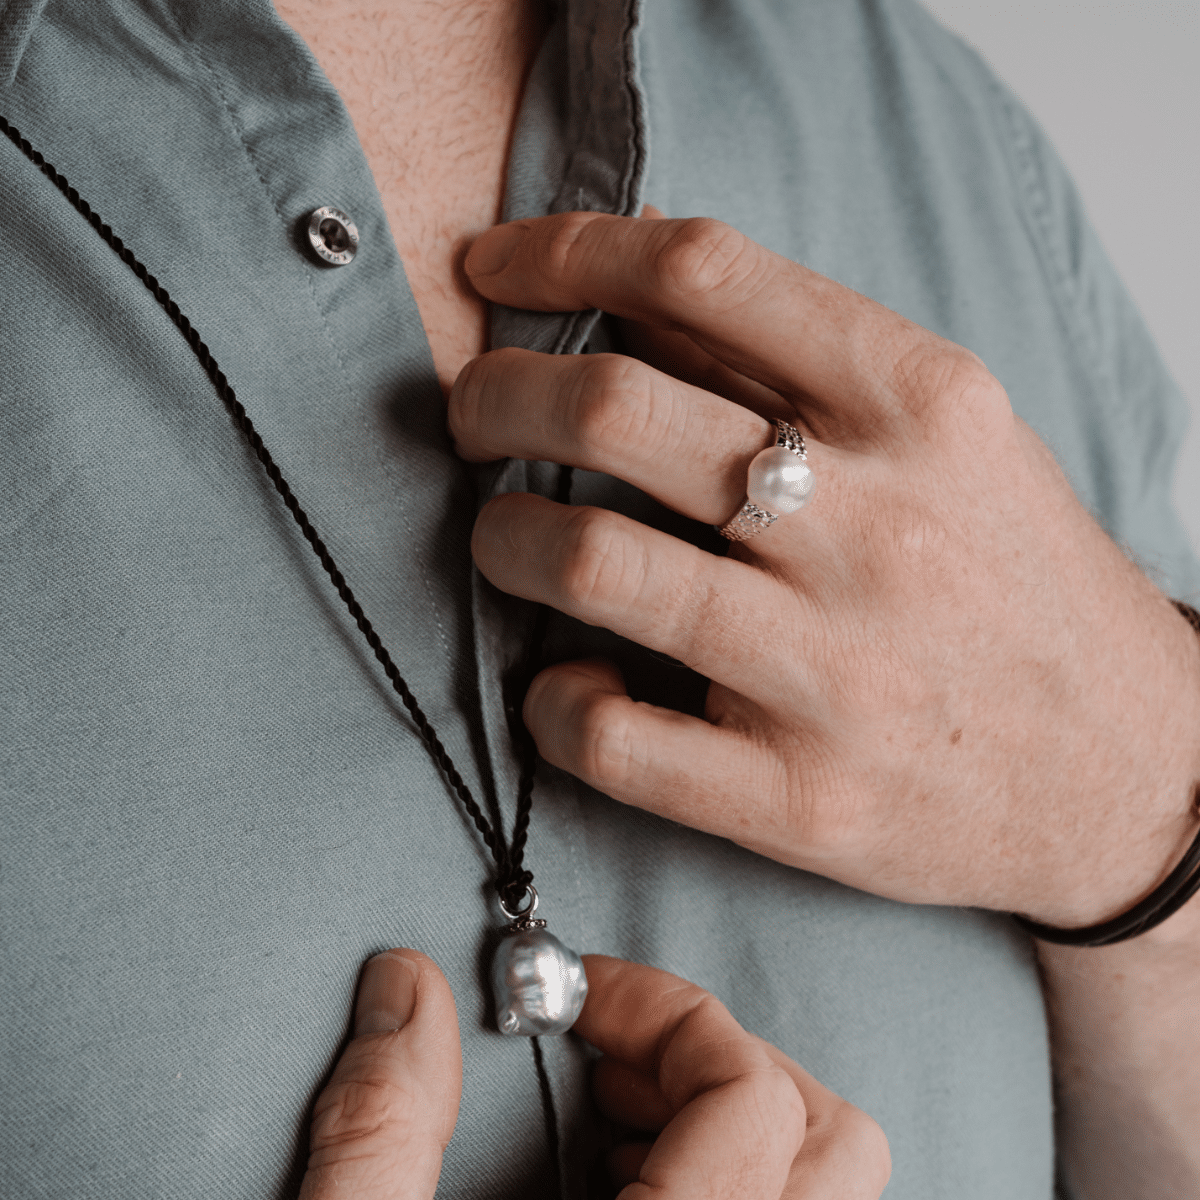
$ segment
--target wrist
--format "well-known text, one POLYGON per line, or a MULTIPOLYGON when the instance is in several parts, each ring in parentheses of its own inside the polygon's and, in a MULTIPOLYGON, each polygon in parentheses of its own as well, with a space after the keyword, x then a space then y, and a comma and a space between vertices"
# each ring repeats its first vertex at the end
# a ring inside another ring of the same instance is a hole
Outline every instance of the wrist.
POLYGON ((1042 944, 1057 944, 1097 949, 1160 932, 1151 943, 1167 946, 1192 940, 1200 923, 1200 902, 1193 903, 1200 889, 1200 714, 1200 611, 1173 600, 1174 618, 1162 631, 1175 639, 1177 653, 1171 656, 1173 680, 1148 670, 1150 703, 1138 706, 1152 715, 1156 707, 1170 712, 1170 720, 1146 720, 1134 735, 1133 748, 1143 747, 1130 761, 1145 764, 1141 773, 1146 803, 1133 810, 1134 823, 1122 837, 1119 825, 1112 830, 1111 852, 1097 858, 1093 899, 1083 904, 1090 916, 1044 923, 1017 915, 1018 922, 1042 944))
POLYGON ((1060 945, 1034 937, 1033 942, 1039 962, 1044 970, 1057 974, 1065 971, 1076 977, 1093 969, 1103 974, 1135 969, 1140 971, 1152 965, 1167 967, 1173 962, 1193 973, 1200 969, 1200 902, 1200 896, 1194 899, 1160 924, 1135 937, 1107 946, 1060 945))

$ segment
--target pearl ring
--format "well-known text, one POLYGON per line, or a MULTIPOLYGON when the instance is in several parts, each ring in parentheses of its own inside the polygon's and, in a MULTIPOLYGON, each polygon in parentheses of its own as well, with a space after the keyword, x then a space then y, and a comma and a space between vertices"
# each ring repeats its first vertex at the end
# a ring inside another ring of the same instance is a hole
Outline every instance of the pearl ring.
POLYGON ((731 541, 747 541, 775 522, 779 516, 797 511, 808 503, 814 493, 815 477, 807 462, 807 454, 803 437, 795 427, 782 420, 775 420, 777 435, 775 444, 759 452, 750 463, 747 480, 747 499, 736 515, 717 531, 731 541))

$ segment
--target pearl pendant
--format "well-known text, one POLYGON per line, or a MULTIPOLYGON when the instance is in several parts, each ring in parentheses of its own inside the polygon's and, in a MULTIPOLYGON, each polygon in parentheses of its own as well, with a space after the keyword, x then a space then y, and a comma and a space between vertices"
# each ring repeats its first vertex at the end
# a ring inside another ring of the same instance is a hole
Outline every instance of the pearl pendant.
POLYGON ((589 985, 580 956, 547 931, 545 920, 533 919, 539 903, 536 889, 527 887, 528 906, 514 914, 501 902, 501 910, 510 920, 492 965, 492 981, 499 1032, 509 1036, 531 1036, 562 1034, 570 1029, 582 1011, 589 985))
POLYGON ((589 987, 580 956, 543 928, 532 929, 507 934, 497 951, 492 970, 492 981, 496 1003, 497 1024, 502 1034, 513 1036, 534 1036, 565 1033, 575 1022, 582 1010, 589 987))
POLYGON ((752 503, 770 513, 784 515, 797 511, 808 503, 814 493, 815 477, 808 464, 795 453, 783 446, 777 445, 765 449, 758 453, 749 466, 747 482, 747 496, 752 503))

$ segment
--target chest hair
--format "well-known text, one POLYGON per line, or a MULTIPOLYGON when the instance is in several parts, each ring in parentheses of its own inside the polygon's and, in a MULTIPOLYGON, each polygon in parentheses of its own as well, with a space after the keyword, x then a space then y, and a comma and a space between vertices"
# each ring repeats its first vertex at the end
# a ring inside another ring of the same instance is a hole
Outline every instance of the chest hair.
POLYGON ((540 0, 400 0, 388 5, 357 0, 274 0, 277 11, 307 43, 347 107, 372 172, 426 330, 441 384, 447 390, 461 366, 486 348, 486 308, 461 273, 461 260, 472 239, 499 219, 511 136, 527 72, 543 35, 548 14, 540 0))

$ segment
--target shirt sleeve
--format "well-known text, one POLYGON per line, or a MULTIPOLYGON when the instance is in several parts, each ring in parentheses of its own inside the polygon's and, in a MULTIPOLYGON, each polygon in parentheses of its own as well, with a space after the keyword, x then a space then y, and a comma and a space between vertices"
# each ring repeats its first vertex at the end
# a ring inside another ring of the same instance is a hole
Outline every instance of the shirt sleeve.
POLYGON ((1095 232, 1073 180, 1043 130, 1017 97, 989 72, 990 85, 1028 231, 1037 248, 1060 314, 1091 374, 1096 403, 1094 438, 1110 442, 1103 460, 1114 464, 1107 478, 1098 478, 1099 518, 1117 542, 1165 593, 1184 600, 1200 596, 1200 565, 1172 500, 1172 484, 1189 417, 1189 405, 1165 364, 1137 308, 1095 232))

